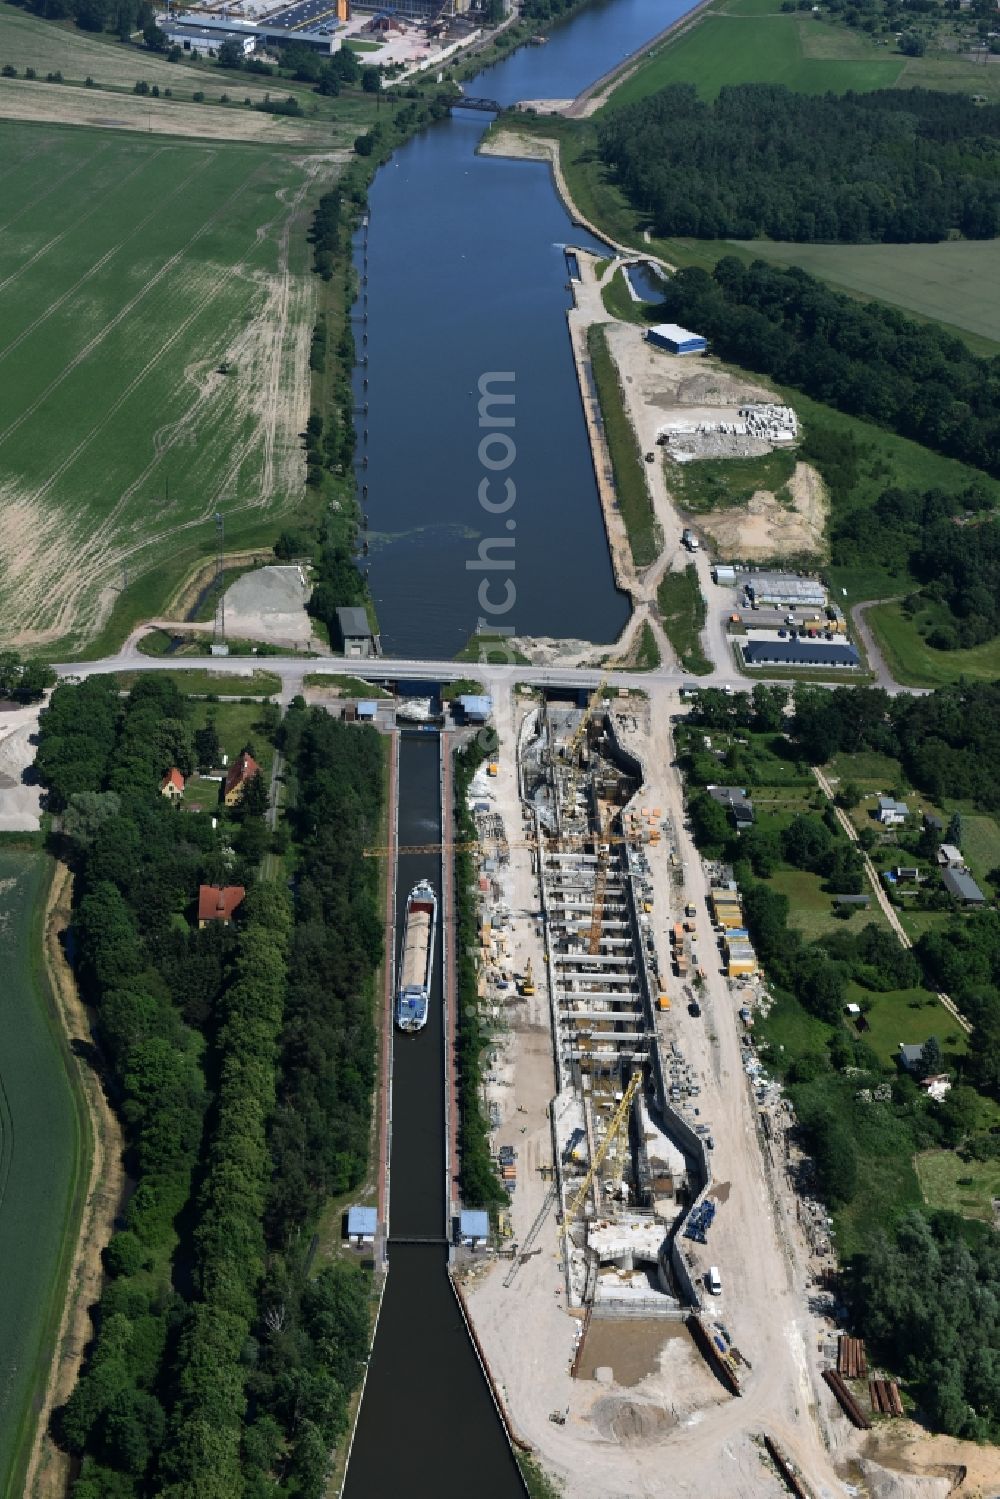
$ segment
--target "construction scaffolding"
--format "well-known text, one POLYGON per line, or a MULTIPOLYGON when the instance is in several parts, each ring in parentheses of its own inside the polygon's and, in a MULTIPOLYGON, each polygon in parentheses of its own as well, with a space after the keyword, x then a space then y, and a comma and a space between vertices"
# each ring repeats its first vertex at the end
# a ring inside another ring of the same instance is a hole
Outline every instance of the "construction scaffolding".
POLYGON ((564 1265, 571 1304, 627 1307, 639 1301, 649 1310, 676 1311, 663 1251, 674 1209, 674 1181, 683 1186, 685 1158, 660 1137, 651 1106, 655 1029, 647 963, 649 890, 642 846, 659 837, 658 818, 629 806, 640 788, 639 769, 620 748, 611 727, 603 686, 583 709, 548 703, 539 710, 532 739, 521 745, 521 791, 535 825, 536 856, 558 1092, 552 1108, 554 1154, 564 1227, 564 1265), (665 1180, 670 1183, 667 1201, 655 1199, 665 1180), (650 1168, 650 1148, 658 1166, 650 1168))

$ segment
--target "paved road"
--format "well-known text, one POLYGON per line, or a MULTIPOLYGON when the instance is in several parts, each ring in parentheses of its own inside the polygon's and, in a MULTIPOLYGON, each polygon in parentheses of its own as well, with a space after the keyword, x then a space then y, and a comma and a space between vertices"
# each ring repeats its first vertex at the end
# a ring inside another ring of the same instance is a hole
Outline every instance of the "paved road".
MULTIPOLYGON (((652 671, 604 671, 597 667, 563 666, 555 664, 541 666, 459 662, 451 660, 381 658, 369 661, 346 661, 341 658, 265 657, 146 657, 127 651, 95 661, 56 664, 54 669, 62 679, 80 679, 97 674, 143 670, 206 670, 250 678, 254 671, 266 670, 282 678, 282 701, 304 691, 304 676, 324 673, 357 675, 372 681, 454 681, 473 675, 489 690, 499 692, 518 683, 575 689, 592 689, 604 681, 616 687, 645 691, 648 695, 675 694, 683 687, 708 687, 748 692, 756 682, 768 679, 741 677, 732 666, 698 678, 675 668, 662 667, 652 671)), ((894 695, 915 691, 892 683, 886 689, 894 695)), ((793 686, 787 680, 773 685, 793 686)), ((826 682, 817 685, 839 685, 826 682)))
POLYGON ((855 631, 864 646, 876 685, 891 691, 898 692, 903 690, 893 677, 866 617, 867 610, 880 604, 898 601, 899 596, 890 599, 870 600, 861 602, 851 607, 850 614, 855 631))

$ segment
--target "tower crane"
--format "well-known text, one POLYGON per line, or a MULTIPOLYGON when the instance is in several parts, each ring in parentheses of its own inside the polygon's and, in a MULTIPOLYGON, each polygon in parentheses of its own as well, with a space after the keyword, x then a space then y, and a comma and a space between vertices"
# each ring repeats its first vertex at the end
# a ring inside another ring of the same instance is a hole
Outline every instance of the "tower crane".
MULTIPOLYGON (((547 839, 530 838, 511 841, 495 838, 431 842, 422 844, 398 845, 375 845, 364 848, 361 855, 367 858, 381 858, 397 855, 448 853, 479 850, 488 851, 490 847, 510 849, 524 849, 546 853, 582 851, 598 842, 602 835, 591 833, 547 839)), ((612 835, 601 840, 610 845, 641 843, 641 835, 636 832, 628 835, 612 835)))
POLYGON ((611 1147, 627 1127, 632 1102, 642 1082, 642 1074, 637 1070, 632 1076, 621 1100, 615 1110, 606 1133, 582 1182, 565 1214, 564 1228, 567 1236, 577 1215, 585 1202, 587 1194, 611 1147))

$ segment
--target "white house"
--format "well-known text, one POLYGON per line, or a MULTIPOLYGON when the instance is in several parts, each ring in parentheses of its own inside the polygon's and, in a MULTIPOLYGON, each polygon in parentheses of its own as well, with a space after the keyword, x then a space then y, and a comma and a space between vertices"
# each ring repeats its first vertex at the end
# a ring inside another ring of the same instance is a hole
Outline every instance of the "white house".
POLYGON ((879 797, 876 812, 877 820, 884 826, 897 826, 903 824, 909 816, 909 809, 907 804, 888 797, 879 797))
POLYGON ((943 868, 958 869, 964 868, 965 862, 960 850, 955 845, 942 844, 938 850, 936 856, 938 864, 943 868))

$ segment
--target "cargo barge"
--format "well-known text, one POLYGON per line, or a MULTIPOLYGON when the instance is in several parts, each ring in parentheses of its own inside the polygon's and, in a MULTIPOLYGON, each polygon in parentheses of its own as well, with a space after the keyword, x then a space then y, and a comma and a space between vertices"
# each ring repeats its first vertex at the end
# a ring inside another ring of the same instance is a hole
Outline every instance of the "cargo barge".
POLYGON ((422 880, 411 890, 406 907, 400 964, 400 979, 397 991, 396 1012, 396 1025, 402 1032, 418 1032, 427 1024, 431 980, 433 970, 437 915, 437 895, 428 880, 422 880))

